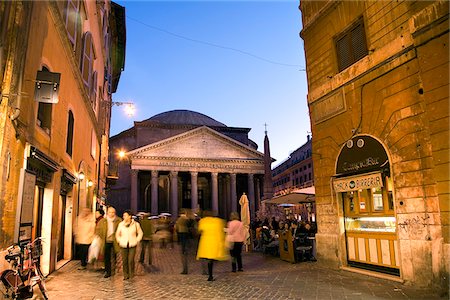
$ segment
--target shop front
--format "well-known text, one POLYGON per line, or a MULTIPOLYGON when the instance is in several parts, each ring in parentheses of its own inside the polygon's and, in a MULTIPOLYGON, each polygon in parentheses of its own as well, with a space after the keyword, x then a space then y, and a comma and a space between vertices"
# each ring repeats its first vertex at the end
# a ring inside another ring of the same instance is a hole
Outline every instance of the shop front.
POLYGON ((384 273, 400 277, 400 264, 396 217, 394 207, 394 195, 393 186, 388 155, 380 142, 369 136, 361 135, 354 137, 345 144, 338 157, 336 167, 336 174, 333 179, 333 187, 342 206, 347 259, 348 266, 384 273))

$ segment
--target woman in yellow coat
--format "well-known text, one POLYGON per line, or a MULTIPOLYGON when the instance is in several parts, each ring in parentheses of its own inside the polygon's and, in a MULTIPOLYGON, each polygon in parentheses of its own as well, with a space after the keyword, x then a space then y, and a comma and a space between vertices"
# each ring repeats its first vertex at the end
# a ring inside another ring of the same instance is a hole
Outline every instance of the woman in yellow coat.
POLYGON ((212 216, 212 213, 208 212, 205 212, 205 217, 200 220, 198 224, 198 232, 201 234, 197 253, 197 259, 204 259, 208 261, 208 281, 213 281, 213 261, 227 260, 228 258, 227 251, 225 245, 225 221, 217 217, 212 216))

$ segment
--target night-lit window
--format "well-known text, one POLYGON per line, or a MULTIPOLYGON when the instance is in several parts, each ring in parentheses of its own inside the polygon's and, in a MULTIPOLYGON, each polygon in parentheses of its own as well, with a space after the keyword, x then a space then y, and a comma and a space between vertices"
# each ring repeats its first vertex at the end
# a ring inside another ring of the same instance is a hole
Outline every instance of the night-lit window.
POLYGON ((68 37, 73 46, 76 44, 77 31, 79 19, 79 4, 80 4, 79 0, 69 0, 66 2, 66 6, 64 12, 64 19, 65 25, 68 35, 68 37))
MULTIPOLYGON (((51 129, 52 115, 52 105, 51 103, 47 103, 39 102, 38 104, 37 125, 43 129, 47 134, 50 134, 51 129)), ((42 67, 42 71, 46 71, 49 72, 48 68, 44 67, 42 67)))
POLYGON ((66 153, 70 156, 72 156, 73 144, 73 137, 74 123, 74 119, 72 111, 69 111, 68 116, 67 136, 66 145, 66 153))
POLYGON ((90 92, 90 88, 92 83, 92 75, 94 59, 94 50, 92 36, 90 32, 86 32, 84 35, 83 40, 83 47, 81 59, 81 71, 83 82, 90 92))
POLYGON ((338 68, 340 72, 345 69, 359 60, 368 54, 366 43, 366 38, 365 34, 363 18, 360 18, 346 30, 335 38, 335 42, 338 61, 338 68))

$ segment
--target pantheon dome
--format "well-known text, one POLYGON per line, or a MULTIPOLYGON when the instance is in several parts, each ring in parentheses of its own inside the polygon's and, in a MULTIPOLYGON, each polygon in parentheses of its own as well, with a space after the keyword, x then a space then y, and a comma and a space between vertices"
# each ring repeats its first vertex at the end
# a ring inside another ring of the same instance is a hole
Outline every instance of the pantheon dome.
POLYGON ((152 121, 164 124, 179 125, 195 125, 199 126, 220 127, 226 127, 226 125, 220 122, 219 122, 212 118, 203 114, 194 111, 186 110, 173 110, 158 114, 142 122, 152 121))

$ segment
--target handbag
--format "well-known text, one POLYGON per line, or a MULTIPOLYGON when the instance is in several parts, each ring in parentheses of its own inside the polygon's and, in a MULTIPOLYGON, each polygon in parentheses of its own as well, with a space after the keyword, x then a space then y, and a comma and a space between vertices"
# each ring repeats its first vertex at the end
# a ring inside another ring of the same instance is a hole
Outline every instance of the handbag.
POLYGON ((97 235, 96 235, 93 240, 90 246, 89 245, 88 256, 88 262, 90 263, 98 259, 102 245, 102 243, 101 238, 97 235))

